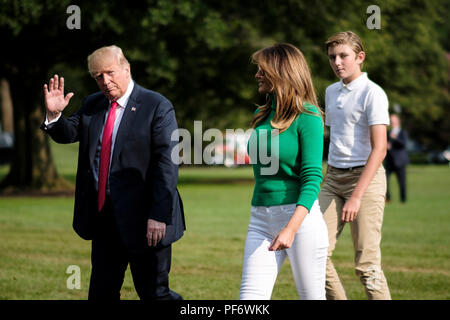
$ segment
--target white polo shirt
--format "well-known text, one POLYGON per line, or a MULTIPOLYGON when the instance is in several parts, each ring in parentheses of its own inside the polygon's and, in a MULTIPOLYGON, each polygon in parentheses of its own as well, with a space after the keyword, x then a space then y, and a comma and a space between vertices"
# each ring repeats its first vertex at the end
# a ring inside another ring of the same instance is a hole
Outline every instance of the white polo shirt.
POLYGON ((344 84, 342 80, 331 85, 326 89, 325 106, 325 125, 330 126, 330 140, 328 160, 328 164, 337 168, 347 168, 365 165, 372 149, 370 139, 370 130, 369 126, 381 124, 389 125, 388 100, 387 96, 382 88, 370 80, 364 71, 359 77, 348 84, 344 84))

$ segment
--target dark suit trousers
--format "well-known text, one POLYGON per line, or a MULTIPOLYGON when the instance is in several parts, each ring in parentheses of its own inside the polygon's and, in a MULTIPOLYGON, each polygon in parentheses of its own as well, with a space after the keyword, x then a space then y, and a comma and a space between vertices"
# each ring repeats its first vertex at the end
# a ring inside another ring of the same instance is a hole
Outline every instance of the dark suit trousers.
POLYGON ((387 166, 386 169, 387 188, 386 199, 389 201, 391 197, 389 189, 389 179, 390 175, 394 172, 396 175, 400 190, 400 196, 401 202, 406 202, 406 166, 399 167, 391 166, 393 167, 387 166))
POLYGON ((129 263, 135 288, 138 295, 142 300, 163 300, 182 299, 179 295, 169 289, 168 282, 171 263, 171 245, 160 248, 148 247, 145 251, 138 253, 133 253, 126 249, 122 242, 113 213, 111 203, 107 197, 104 207, 100 213, 100 222, 98 235, 92 241, 92 250, 91 254, 92 270, 89 291, 89 300, 99 299, 120 300, 120 292, 124 279, 126 269, 129 263))

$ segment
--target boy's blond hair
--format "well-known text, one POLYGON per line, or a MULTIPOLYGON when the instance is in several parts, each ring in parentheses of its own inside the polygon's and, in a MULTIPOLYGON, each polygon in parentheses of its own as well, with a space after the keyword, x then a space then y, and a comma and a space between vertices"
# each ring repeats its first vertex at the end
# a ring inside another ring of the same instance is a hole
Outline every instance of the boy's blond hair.
MULTIPOLYGON (((335 46, 340 45, 349 45, 356 54, 358 54, 364 50, 362 42, 359 36, 353 32, 351 31, 343 31, 345 32, 340 32, 330 37, 325 43, 325 49, 327 56, 328 54, 328 49, 335 46)), ((363 65, 364 64, 361 64, 361 69, 363 65)))

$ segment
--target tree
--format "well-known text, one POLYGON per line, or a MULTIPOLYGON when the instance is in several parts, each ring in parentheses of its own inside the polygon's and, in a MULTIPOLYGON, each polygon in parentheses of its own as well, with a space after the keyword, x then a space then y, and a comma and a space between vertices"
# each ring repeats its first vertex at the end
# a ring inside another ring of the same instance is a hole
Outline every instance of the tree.
POLYGON ((1 109, 1 132, 7 132, 12 133, 14 132, 13 123, 13 118, 12 101, 10 93, 9 84, 6 79, 0 79, 0 95, 1 103, 0 101, 1 109))
POLYGON ((66 78, 66 89, 76 93, 64 112, 66 116, 79 108, 85 95, 98 90, 86 70, 86 56, 100 46, 116 44, 122 47, 131 64, 132 77, 139 83, 162 93, 173 101, 180 127, 192 129, 194 120, 203 120, 203 128, 248 128, 256 103, 262 103, 264 98, 258 96, 253 76, 256 70, 249 60, 254 51, 277 42, 288 42, 297 46, 303 51, 310 66, 321 106, 323 105, 325 87, 336 80, 329 67, 323 46, 327 38, 337 31, 352 30, 361 35, 366 46, 367 56, 365 66, 371 78, 385 89, 392 105, 399 104, 403 109, 404 123, 414 138, 428 145, 441 146, 449 142, 449 124, 448 64, 443 47, 448 45, 448 1, 385 0, 376 2, 381 10, 381 30, 369 30, 366 26, 368 3, 361 0, 349 0, 336 5, 335 1, 293 0, 280 1, 266 0, 250 1, 150 0, 129 4, 100 0, 93 2, 80 0, 81 29, 69 29, 66 24, 72 13, 65 12, 71 3, 67 0, 26 1, 0 0, 0 35, 8 50, 0 50, 0 76, 9 82, 14 106, 14 121, 16 146, 10 172, 2 184, 3 188, 53 190, 67 187, 58 175, 53 164, 47 138, 39 128, 44 116, 42 85, 55 71, 66 78), (437 140, 433 138, 436 129, 441 129, 437 140))
MULTIPOLYGON (((0 67, 0 73, 9 81, 14 108, 15 148, 10 171, 0 186, 14 190, 33 190, 50 191, 67 188, 67 184, 58 176, 52 160, 47 137, 39 128, 44 118, 42 95, 42 85, 57 66, 67 69, 68 65, 76 74, 83 67, 86 56, 99 46, 116 43, 124 48, 132 63, 133 77, 145 85, 165 93, 174 100, 195 108, 179 108, 180 120, 195 117, 193 110, 201 110, 198 106, 214 107, 221 104, 223 114, 228 112, 227 107, 235 102, 241 88, 239 78, 235 77, 233 85, 227 86, 232 77, 227 75, 206 86, 198 79, 209 81, 222 71, 221 63, 230 63, 229 70, 234 70, 233 57, 242 57, 238 46, 239 38, 230 36, 229 29, 239 30, 240 23, 230 28, 221 19, 220 13, 209 8, 200 1, 152 1, 142 2, 139 7, 128 8, 122 4, 98 1, 94 4, 86 1, 81 3, 81 29, 69 30, 66 25, 68 1, 32 1, 22 2, 2 0, 0 12, 0 33, 8 45, 9 50, 2 50, 0 57, 6 63, 0 67), (216 96, 218 87, 231 97, 225 100, 221 94, 216 96), (235 53, 227 54, 233 46, 237 48, 235 53), (214 64, 210 64, 215 54, 218 61, 214 64), (201 94, 188 94, 201 90, 201 94), (190 59, 185 59, 185 54, 189 54, 190 59)), ((86 73, 81 81, 88 90, 73 90, 77 93, 95 90, 92 84, 87 85, 88 77, 86 73)), ((79 105, 68 109, 67 113, 75 111, 79 105)), ((246 63, 239 61, 241 66, 246 63)))
POLYGON ((2 183, 2 187, 9 187, 5 191, 14 191, 20 189, 37 189, 45 191, 63 189, 67 188, 68 184, 58 176, 52 160, 47 137, 39 130, 39 126, 44 116, 41 100, 41 82, 47 78, 47 72, 57 58, 56 51, 61 50, 65 43, 58 43, 59 35, 51 28, 61 22, 61 15, 54 14, 59 11, 55 3, 49 2, 41 4, 34 2, 24 2, 2 1, 0 17, 0 33, 8 44, 9 50, 2 50, 0 57, 6 63, 1 67, 0 73, 9 81, 14 110, 15 147, 10 172, 2 183))

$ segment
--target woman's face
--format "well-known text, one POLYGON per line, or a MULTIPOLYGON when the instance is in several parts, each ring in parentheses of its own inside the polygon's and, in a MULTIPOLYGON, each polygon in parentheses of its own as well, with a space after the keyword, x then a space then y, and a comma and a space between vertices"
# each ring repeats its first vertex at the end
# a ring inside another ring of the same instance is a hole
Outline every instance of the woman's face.
POLYGON ((272 90, 272 86, 265 76, 265 73, 263 69, 261 69, 258 65, 258 70, 256 74, 255 73, 255 77, 258 83, 258 92, 261 94, 266 94, 271 92, 272 90))

